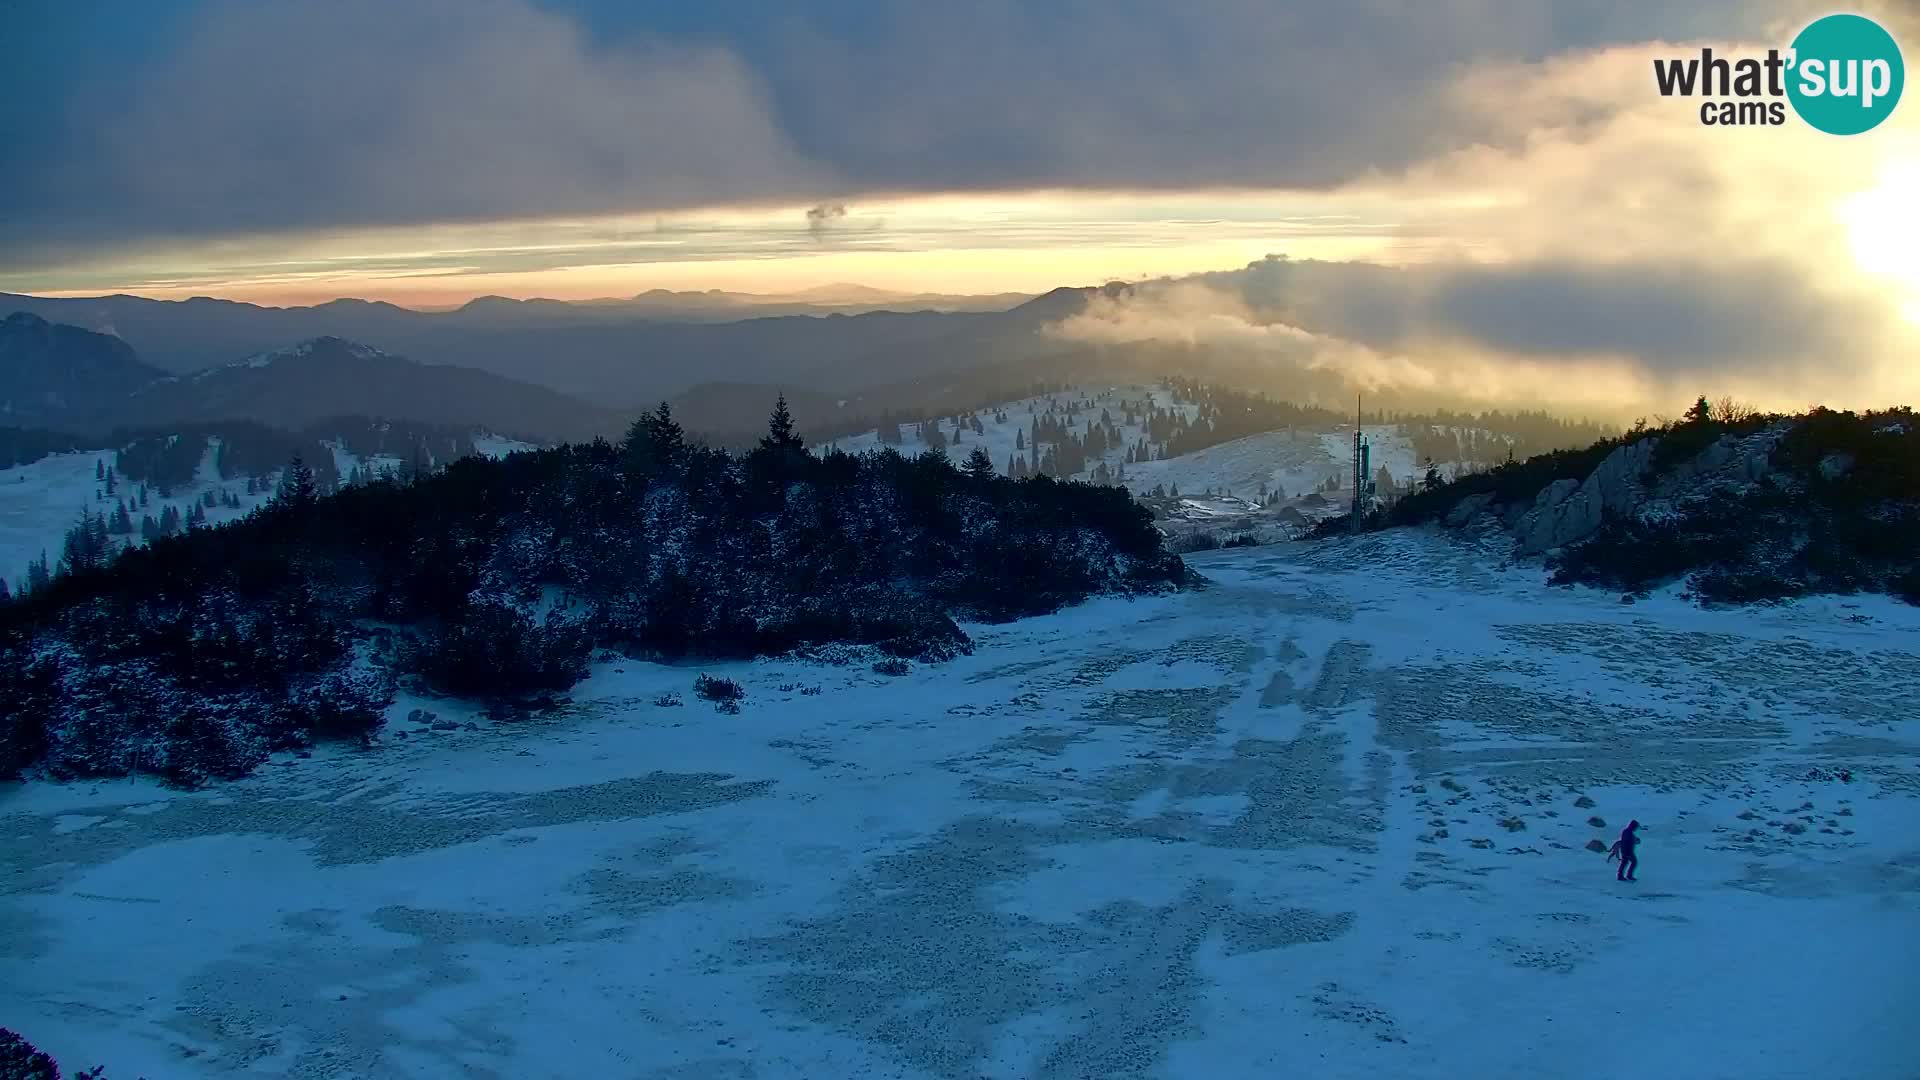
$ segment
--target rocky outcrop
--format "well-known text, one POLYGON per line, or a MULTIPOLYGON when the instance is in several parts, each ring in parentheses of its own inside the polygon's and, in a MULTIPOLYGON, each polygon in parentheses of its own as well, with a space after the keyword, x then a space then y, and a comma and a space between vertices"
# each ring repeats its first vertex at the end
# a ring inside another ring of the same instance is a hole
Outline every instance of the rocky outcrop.
MULTIPOLYGON (((1585 480, 1559 479, 1540 491, 1532 502, 1509 505, 1502 514, 1504 523, 1515 534, 1517 555, 1541 554, 1587 538, 1610 518, 1667 514, 1676 505, 1717 491, 1746 488, 1772 473, 1772 452, 1789 427, 1780 424, 1745 436, 1719 438, 1689 460, 1676 464, 1656 478, 1650 476, 1659 437, 1647 437, 1613 450, 1585 480)), ((1468 513, 1469 518, 1485 507, 1483 503, 1468 513)))
POLYGON ((1646 493, 1642 479, 1650 466, 1658 438, 1647 438, 1616 448, 1583 482, 1561 478, 1540 491, 1534 502, 1512 526, 1516 534, 1518 555, 1538 554, 1586 538, 1608 518, 1633 513, 1646 493))
POLYGON ((1662 497, 1677 496, 1756 483, 1772 472, 1772 454, 1779 441, 1791 427, 1782 423, 1741 437, 1723 436, 1694 457, 1667 470, 1659 479, 1655 494, 1662 497))
POLYGON ((1480 493, 1468 496, 1455 505, 1445 518, 1445 525, 1456 528, 1464 527, 1476 519, 1492 502, 1494 498, 1493 493, 1480 493))

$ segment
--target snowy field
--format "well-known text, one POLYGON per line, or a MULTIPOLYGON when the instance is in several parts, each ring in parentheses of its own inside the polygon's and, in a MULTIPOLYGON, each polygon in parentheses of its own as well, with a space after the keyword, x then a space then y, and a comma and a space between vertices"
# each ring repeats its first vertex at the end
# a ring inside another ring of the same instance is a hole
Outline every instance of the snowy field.
POLYGON ((975 655, 891 680, 866 669, 781 661, 696 668, 603 663, 563 716, 498 728, 431 701, 444 730, 398 721, 374 750, 328 749, 207 793, 169 793, 142 781, 10 788, 0 799, 0 1018, 73 1068, 101 1062, 112 1076, 786 1078, 1614 1078, 1914 1080, 1920 1063, 1920 729, 1920 610, 1865 597, 1723 613, 1542 587, 1540 576, 1421 535, 1383 534, 1344 544, 1239 550, 1194 558, 1214 586, 1176 598, 1096 602, 1056 616, 976 631, 975 655), (1589 840, 1610 841, 1630 817, 1646 824, 1638 884, 1619 883, 1589 840), (687 692, 701 669, 738 677, 750 690, 740 715, 720 715, 687 692))

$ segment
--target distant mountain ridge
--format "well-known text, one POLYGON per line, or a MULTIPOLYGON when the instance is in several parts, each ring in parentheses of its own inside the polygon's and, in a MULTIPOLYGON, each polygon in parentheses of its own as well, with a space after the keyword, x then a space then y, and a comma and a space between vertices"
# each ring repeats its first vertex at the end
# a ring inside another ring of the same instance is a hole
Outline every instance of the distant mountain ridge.
POLYGON ((29 427, 68 428, 96 425, 110 410, 110 403, 121 399, 166 374, 142 362, 128 345, 116 337, 49 321, 28 312, 17 312, 0 320, 0 422, 29 427))
POLYGON ((156 380, 131 395, 131 407, 148 424, 158 417, 173 422, 247 419, 286 429, 301 429, 325 418, 347 415, 386 416, 430 424, 472 426, 544 441, 583 440, 618 429, 621 417, 554 391, 470 368, 421 364, 354 341, 329 336, 258 354, 222 367, 156 380))
POLYGON ((311 307, 278 308, 207 298, 165 302, 127 295, 57 299, 0 293, 0 313, 16 310, 123 338, 149 364, 180 375, 301 341, 330 336, 356 341, 426 364, 475 368, 624 409, 644 408, 709 380, 790 387, 843 397, 869 386, 996 362, 1016 361, 1060 347, 1040 334, 1040 327, 1085 304, 1083 290, 1058 290, 1037 298, 980 298, 991 308, 1003 300, 1023 301, 1000 310, 886 310, 895 304, 834 287, 788 307, 739 302, 740 294, 649 293, 623 301, 573 303, 482 296, 453 311, 423 312, 381 302, 339 300, 311 307))
POLYGON ((133 348, 117 337, 48 322, 33 314, 19 313, 0 321, 0 423, 80 433, 104 433, 116 428, 149 428, 166 424, 245 420, 294 431, 337 416, 387 417, 429 424, 472 427, 539 442, 584 440, 622 430, 628 418, 625 412, 601 408, 541 386, 466 367, 421 364, 345 338, 323 335, 289 347, 257 351, 237 361, 183 375, 171 375, 141 361, 133 348))

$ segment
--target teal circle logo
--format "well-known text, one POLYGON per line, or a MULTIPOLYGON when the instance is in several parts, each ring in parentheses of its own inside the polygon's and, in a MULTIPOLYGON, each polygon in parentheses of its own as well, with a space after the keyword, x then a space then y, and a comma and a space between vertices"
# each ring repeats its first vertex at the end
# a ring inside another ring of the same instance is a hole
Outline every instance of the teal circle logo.
POLYGON ((1808 124, 1825 133, 1844 136, 1863 133, 1881 124, 1897 107, 1904 85, 1904 60, 1895 39, 1875 21, 1855 14, 1838 14, 1822 17, 1804 28, 1791 43, 1788 96, 1795 111, 1808 124))

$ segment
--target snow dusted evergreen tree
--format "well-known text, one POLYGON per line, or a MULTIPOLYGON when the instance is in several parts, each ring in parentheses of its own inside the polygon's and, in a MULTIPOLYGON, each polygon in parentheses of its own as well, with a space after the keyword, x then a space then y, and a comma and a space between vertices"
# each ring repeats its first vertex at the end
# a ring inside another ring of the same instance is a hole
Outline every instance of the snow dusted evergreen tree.
POLYGON ((968 455, 962 471, 976 480, 986 480, 994 478, 996 474, 993 464, 985 449, 976 445, 968 455))
POLYGON ((90 572, 104 567, 112 554, 112 545, 105 516, 83 513, 80 521, 67 531, 58 572, 62 575, 90 572))
POLYGON ((313 472, 296 452, 289 461, 275 496, 276 504, 298 507, 310 505, 317 501, 318 495, 313 472))

